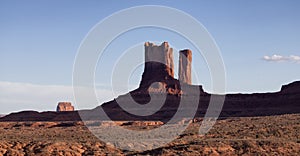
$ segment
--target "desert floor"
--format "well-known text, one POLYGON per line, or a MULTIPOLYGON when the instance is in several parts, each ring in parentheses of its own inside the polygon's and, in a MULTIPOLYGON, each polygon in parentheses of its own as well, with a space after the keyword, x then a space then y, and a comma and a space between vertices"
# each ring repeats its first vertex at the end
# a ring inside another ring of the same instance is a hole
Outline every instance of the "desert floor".
MULTIPOLYGON (((230 118, 219 120, 205 136, 198 135, 200 122, 192 123, 184 133, 177 137, 177 139, 162 147, 150 150, 138 152, 118 149, 113 144, 105 143, 96 138, 84 125, 82 122, 0 122, 0 155, 300 155, 300 114, 260 117, 230 118)), ((147 130, 158 127, 156 125, 144 126, 146 125, 133 123, 122 125, 128 129, 147 130)), ((101 124, 101 126, 110 126, 101 124)))

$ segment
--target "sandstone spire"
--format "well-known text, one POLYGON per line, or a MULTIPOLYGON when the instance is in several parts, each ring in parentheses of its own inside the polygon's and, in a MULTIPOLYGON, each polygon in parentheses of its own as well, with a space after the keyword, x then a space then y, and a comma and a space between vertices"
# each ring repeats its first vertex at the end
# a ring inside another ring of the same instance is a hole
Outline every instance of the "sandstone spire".
POLYGON ((154 82, 161 82, 165 80, 172 79, 174 78, 174 70, 173 53, 173 49, 169 47, 169 46, 168 42, 164 42, 160 45, 159 46, 149 42, 146 42, 144 46, 145 46, 145 65, 144 72, 142 76, 142 80, 140 86, 143 87, 148 87, 154 82))
POLYGON ((192 54, 192 51, 188 49, 184 49, 186 50, 181 50, 179 53, 179 69, 178 78, 180 82, 186 83, 188 84, 192 84, 191 71, 192 54))

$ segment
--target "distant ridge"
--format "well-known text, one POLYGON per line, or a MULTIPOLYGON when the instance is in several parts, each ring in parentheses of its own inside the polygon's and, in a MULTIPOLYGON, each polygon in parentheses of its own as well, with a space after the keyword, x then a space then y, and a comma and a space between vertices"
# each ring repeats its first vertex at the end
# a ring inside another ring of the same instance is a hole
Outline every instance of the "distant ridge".
MULTIPOLYGON (((238 117, 261 116, 267 116, 274 115, 289 114, 300 113, 300 81, 296 81, 286 85, 283 85, 281 91, 270 93, 239 94, 230 94, 226 95, 225 102, 222 112, 220 117, 238 117)), ((0 121, 80 121, 81 119, 77 111, 71 112, 61 112, 49 111, 45 112, 29 111, 21 111, 23 112, 12 113, 1 118, 0 117, 0 121)), ((126 113, 118 110, 115 106, 115 99, 106 103, 98 107, 102 107, 110 114, 109 116, 115 120, 128 120, 133 118, 127 114, 122 119, 119 113, 126 113), (110 109, 107 107, 115 107, 110 109)), ((204 104, 201 105, 197 112, 197 117, 203 116, 206 110, 200 107, 204 104)), ((209 100, 210 94, 205 94, 207 95, 202 95, 201 102, 205 103, 209 100)), ((156 120, 162 120, 157 116, 156 120)), ((98 119, 101 117, 94 117, 94 119, 98 119)), ((161 117, 165 117, 163 114, 161 117)), ((149 121, 150 119, 144 119, 149 121)), ((89 111, 94 111, 92 110, 86 110, 89 111)))
POLYGON ((289 84, 284 85, 281 87, 281 91, 279 92, 284 93, 297 93, 299 90, 300 85, 300 81, 297 81, 293 82, 289 84))

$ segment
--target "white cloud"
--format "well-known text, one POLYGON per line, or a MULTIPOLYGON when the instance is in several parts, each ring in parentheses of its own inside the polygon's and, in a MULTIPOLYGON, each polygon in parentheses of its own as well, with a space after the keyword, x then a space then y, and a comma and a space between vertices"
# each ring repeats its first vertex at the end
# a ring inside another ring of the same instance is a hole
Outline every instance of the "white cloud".
MULTIPOLYGON (((72 86, 56 85, 42 85, 26 83, 21 83, 0 81, 0 114, 5 114, 18 111, 25 110, 49 111, 55 111, 57 102, 62 101, 70 101, 74 103, 73 88, 72 86)), ((96 92, 98 96, 98 101, 101 103, 111 100, 114 96, 110 90, 102 89, 97 89, 96 92)), ((75 109, 92 108, 97 107, 97 104, 91 104, 87 102, 88 104, 80 106, 76 104, 74 104, 75 109)), ((85 98, 89 99, 90 95, 85 98)))
POLYGON ((264 55, 263 60, 267 61, 278 62, 293 62, 300 63, 300 56, 292 55, 288 56, 284 56, 275 54, 271 56, 265 56, 264 55))
POLYGON ((291 55, 290 58, 292 61, 300 62, 300 56, 291 55))

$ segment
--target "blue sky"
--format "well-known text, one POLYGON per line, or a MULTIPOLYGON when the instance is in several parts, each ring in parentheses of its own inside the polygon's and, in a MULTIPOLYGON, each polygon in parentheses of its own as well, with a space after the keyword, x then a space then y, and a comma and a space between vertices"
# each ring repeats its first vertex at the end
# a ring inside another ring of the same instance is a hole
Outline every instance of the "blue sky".
MULTIPOLYGON (((300 38, 300 2, 296 0, 292 1, 255 1, 191 1, 187 2, 179 1, 113 1, 60 1, 56 0, 46 1, 26 1, 2 0, 0 4, 0 103, 1 109, 0 114, 27 109, 42 110, 55 110, 57 101, 66 100, 72 101, 72 74, 74 60, 80 43, 93 26, 114 12, 130 7, 142 5, 161 5, 176 8, 189 14, 202 23, 213 37, 220 48, 226 69, 227 77, 227 93, 241 92, 247 93, 258 92, 268 92, 280 90, 280 85, 300 79, 300 62, 298 56, 300 56, 300 48, 299 44, 300 38)), ((141 29, 124 35, 123 40, 127 38, 136 38, 135 42, 142 43, 148 40, 161 42, 165 40, 169 41, 171 45, 178 49, 187 48, 194 49, 184 42, 179 45, 176 41, 170 42, 177 36, 166 31, 141 29)), ((201 76, 196 84, 202 84, 206 90, 210 90, 210 83, 209 73, 201 55, 193 57, 195 69, 201 76)), ((107 59, 99 64, 98 71, 102 66, 110 66, 109 62, 118 58, 121 53, 112 50, 103 57, 107 59)), ((108 88, 109 77, 104 76, 99 70, 96 74, 97 83, 104 88, 108 88)), ((142 70, 141 66, 134 74, 131 82, 132 87, 137 86, 142 70)), ((100 90, 100 102, 106 101, 113 97, 107 90, 100 90)))

